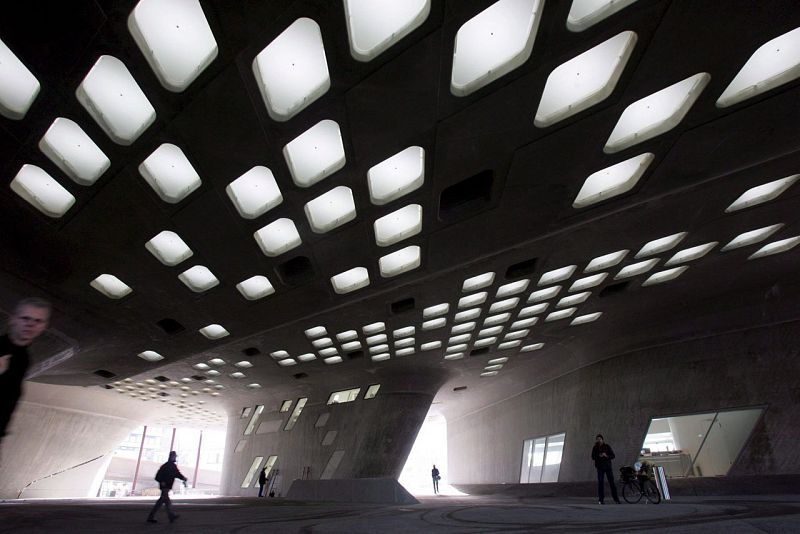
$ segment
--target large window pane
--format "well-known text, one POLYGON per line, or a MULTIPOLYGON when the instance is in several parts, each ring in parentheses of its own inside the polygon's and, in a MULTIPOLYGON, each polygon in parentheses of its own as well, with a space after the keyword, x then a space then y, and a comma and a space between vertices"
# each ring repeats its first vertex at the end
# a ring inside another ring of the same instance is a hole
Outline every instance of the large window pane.
POLYGON ((557 482, 562 458, 565 439, 565 434, 560 434, 548 437, 541 482, 557 482))
POLYGON ((360 388, 351 388, 353 389, 344 390, 331 393, 327 402, 328 405, 342 403, 352 402, 356 400, 360 392, 360 388))
POLYGON ((241 488, 248 488, 250 485, 256 472, 258 469, 263 458, 262 456, 256 456, 253 461, 250 468, 245 476, 241 485, 241 488))
POLYGON ((264 409, 264 405, 257 405, 244 432, 244 435, 249 435, 252 433, 259 418, 264 409))
POLYGON ((291 430, 295 425, 307 401, 307 398, 299 398, 292 413, 284 428, 285 431, 291 430))

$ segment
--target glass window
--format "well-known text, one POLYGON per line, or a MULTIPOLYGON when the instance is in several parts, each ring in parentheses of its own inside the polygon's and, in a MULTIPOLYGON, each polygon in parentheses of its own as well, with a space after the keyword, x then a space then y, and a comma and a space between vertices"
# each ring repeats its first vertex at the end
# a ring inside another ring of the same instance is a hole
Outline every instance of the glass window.
POLYGON ((242 451, 244 448, 246 444, 247 440, 241 439, 237 444, 234 450, 234 453, 238 453, 242 451))
POLYGON ((241 414, 241 418, 243 419, 249 417, 252 411, 252 408, 248 406, 243 408, 241 414))
POLYGON ((565 433, 545 437, 533 438, 524 440, 520 482, 523 483, 557 482, 565 439, 565 433))
POLYGON ((321 445, 326 446, 331 445, 334 441, 336 437, 338 432, 335 430, 329 430, 325 435, 323 439, 321 445))
POLYGON ((249 487, 258 468, 263 458, 262 456, 256 456, 253 461, 241 485, 241 488, 247 488, 249 487))
POLYGON ((284 413, 289 411, 291 407, 293 401, 291 400, 284 400, 281 404, 279 411, 279 412, 284 413))
MULTIPOLYGON (((277 455, 269 455, 263 467, 266 469, 265 473, 268 478, 278 458, 277 455)), ((259 477, 255 476, 253 478, 253 487, 258 487, 258 481, 259 477)))
POLYGON ((307 398, 299 398, 292 413, 284 428, 285 431, 291 430, 295 425, 307 401, 307 398))
POLYGON ((326 412, 321 414, 320 414, 315 423, 315 428, 320 428, 324 427, 327 423, 330 416, 330 412, 326 412))
POLYGON ((370 399, 374 398, 377 394, 380 388, 380 384, 374 384, 369 386, 365 394, 364 399, 370 399))
POLYGON ((249 435, 252 433, 259 418, 264 409, 264 405, 257 405, 245 430, 243 435, 249 435))
POLYGON ((561 463, 565 438, 565 433, 552 436, 548 436, 544 460, 544 465, 542 473, 541 482, 557 482, 561 463))
POLYGON ((352 389, 344 390, 331 393, 327 402, 328 405, 340 403, 344 403, 351 402, 356 400, 360 392, 360 388, 354 388, 352 389))
POLYGON ((343 449, 334 451, 320 477, 321 480, 327 480, 332 479, 335 472, 338 467, 345 452, 343 449))

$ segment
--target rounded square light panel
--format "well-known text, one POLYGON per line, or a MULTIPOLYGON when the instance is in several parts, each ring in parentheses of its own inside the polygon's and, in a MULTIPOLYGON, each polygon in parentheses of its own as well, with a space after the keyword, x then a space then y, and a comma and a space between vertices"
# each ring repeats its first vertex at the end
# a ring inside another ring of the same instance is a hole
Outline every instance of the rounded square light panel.
POLYGON ((419 246, 409 246, 387 255, 383 256, 379 259, 379 265, 381 276, 385 278, 393 277, 417 268, 421 263, 421 255, 419 246))
POLYGON ((256 300, 265 297, 274 293, 275 289, 266 276, 260 275, 255 275, 235 285, 238 291, 248 300, 256 300))
POLYGON ((284 200, 271 170, 263 166, 255 166, 227 186, 226 192, 236 208, 239 215, 246 219, 255 219, 280 204, 284 200))
POLYGON ((383 247, 389 246, 408 238, 418 234, 421 230, 422 226, 422 206, 418 204, 411 204, 388 214, 378 219, 374 223, 374 232, 377 245, 383 247))
POLYGON ((0 41, 0 115, 13 120, 22 120, 39 93, 41 85, 37 79, 6 45, 1 39, 0 41))
POLYGON ((131 288, 114 275, 108 274, 102 274, 90 282, 90 286, 99 291, 108 297, 114 299, 119 299, 124 297, 132 292, 131 288))
POLYGON ((214 340, 222 338, 228 336, 229 332, 222 326, 218 324, 211 324, 207 326, 200 329, 199 332, 204 336, 209 339, 214 340))
POLYGON ((188 269, 179 275, 179 279, 194 292, 204 292, 218 285, 219 281, 207 267, 198 265, 188 269))
POLYGON ((316 233, 325 233, 352 220, 356 217, 355 205, 352 190, 345 186, 339 186, 306 203, 304 209, 312 229, 316 233))
POLYGON ((149 351, 144 351, 136 355, 149 362, 153 362, 161 360, 165 358, 155 351, 151 351, 147 350, 149 351))
POLYGON ((294 222, 287 218, 281 218, 263 227, 254 233, 254 237, 259 245, 264 254, 270 257, 275 257, 301 245, 301 239, 294 222))
POLYGON ((165 143, 160 146, 140 164, 139 171, 142 176, 163 201, 174 204, 184 199, 201 185, 201 179, 182 150, 174 144, 165 143))
POLYGON ((110 167, 110 160, 78 124, 71 120, 59 116, 54 121, 40 141, 38 146, 43 153, 63 172, 76 183, 86 186, 92 185, 110 167))
POLYGON ((339 124, 332 120, 322 120, 284 146, 283 153, 285 159, 294 183, 300 187, 309 187, 338 171, 345 166, 346 160, 339 124))
POLYGON ((175 266, 193 255, 193 252, 177 233, 170 231, 162 231, 151 239, 145 244, 145 248, 166 266, 175 266))
POLYGON ((331 283, 334 289, 337 294, 343 294, 351 292, 367 286, 370 282, 367 269, 363 267, 356 267, 331 277, 331 283))
POLYGON ((384 0, 344 0, 345 15, 350 46, 351 56, 358 61, 366 62, 371 60, 398 42, 420 25, 427 19, 430 11, 430 0, 404 0, 400 1, 384 0))
POLYGON ((46 172, 38 166, 25 164, 11 181, 10 186, 11 190, 38 210, 49 217, 58 218, 64 215, 75 203, 75 197, 70 193, 46 172))
POLYGON ((383 161, 368 170, 368 185, 370 193, 371 202, 376 205, 384 205, 417 189, 424 183, 425 152, 423 148, 416 146, 411 146, 383 161))

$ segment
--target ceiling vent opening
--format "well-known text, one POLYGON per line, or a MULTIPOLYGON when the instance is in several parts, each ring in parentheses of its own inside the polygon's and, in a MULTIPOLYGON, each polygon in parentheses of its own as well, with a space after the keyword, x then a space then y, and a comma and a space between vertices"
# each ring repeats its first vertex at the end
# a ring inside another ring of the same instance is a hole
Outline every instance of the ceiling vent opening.
POLYGON ((195 375, 191 376, 191 378, 197 381, 203 381, 207 379, 207 377, 199 375, 195 375))
POLYGON ((154 379, 160 382, 168 382, 170 379, 162 375, 158 375, 160 376, 155 376, 154 379))
POLYGON ((489 352, 489 347, 484 347, 482 348, 474 349, 470 352, 470 356, 478 356, 486 354, 489 352))
POLYGON ((181 324, 175 320, 170 318, 164 318, 156 323, 164 332, 170 335, 173 335, 184 331, 185 327, 181 324))
POLYGON ((602 298, 620 293, 626 291, 629 285, 630 285, 630 281, 625 281, 612 284, 608 285, 599 292, 598 296, 602 298))
POLYGON ((363 350, 358 350, 348 353, 347 356, 350 359, 356 359, 361 358, 365 355, 363 350))
POLYGON ((412 297, 410 297, 391 303, 391 312, 394 314, 398 314, 406 312, 415 309, 415 299, 412 297))
POLYGON ((485 170, 448 187, 443 190, 440 196, 439 209, 439 218, 443 221, 449 221, 461 218, 484 207, 490 202, 493 180, 493 171, 485 170))
POLYGON ((169 393, 163 391, 158 393, 159 396, 164 397, 170 396, 169 393))
POLYGON ((536 270, 538 259, 536 258, 530 258, 532 259, 525 260, 512 265, 507 268, 505 276, 508 279, 512 279, 532 274, 536 270))
POLYGON ((254 347, 249 347, 242 350, 242 352, 247 356, 253 356, 258 355, 260 354, 260 350, 258 348, 254 347))
POLYGON ((99 370, 94 371, 93 375, 94 374, 103 378, 105 378, 109 379, 114 377, 118 375, 110 371, 102 369, 97 369, 99 370))
POLYGON ((300 372, 293 375, 294 378, 300 380, 308 377, 308 374, 304 372, 300 372))
POLYGON ((114 389, 114 387, 108 384, 106 384, 102 386, 103 388, 108 389, 114 389))
POLYGON ((304 256, 298 256, 287 261, 277 266, 276 270, 281 280, 286 284, 291 286, 295 286, 310 282, 314 277, 314 270, 310 259, 304 256))
POLYGON ((454 388, 453 389, 454 392, 462 391, 467 389, 467 386, 459 386, 454 388))

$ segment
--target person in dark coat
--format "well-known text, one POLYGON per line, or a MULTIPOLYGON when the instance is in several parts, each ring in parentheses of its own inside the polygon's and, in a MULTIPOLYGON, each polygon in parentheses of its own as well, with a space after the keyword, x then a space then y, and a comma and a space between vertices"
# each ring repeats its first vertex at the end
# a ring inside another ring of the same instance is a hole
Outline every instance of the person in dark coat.
POLYGON ((594 461, 597 472, 599 504, 604 504, 604 476, 608 479, 613 500, 619 504, 619 500, 613 474, 612 461, 615 457, 613 450, 604 440, 603 435, 599 434, 596 437, 596 441, 591 453, 591 457, 594 461))
POLYGON ((169 491, 171 490, 176 478, 183 480, 184 486, 186 486, 187 478, 178 469, 176 464, 177 454, 175 451, 171 451, 167 462, 160 467, 154 480, 158 481, 161 493, 160 497, 156 502, 148 517, 147 522, 156 523, 155 515, 163 503, 166 507, 168 517, 170 522, 173 522, 180 516, 172 512, 171 503, 169 496, 169 491))
POLYGON ((432 480, 435 494, 438 494, 438 486, 440 478, 440 473, 438 469, 437 469, 435 465, 433 465, 433 467, 431 471, 432 480))
POLYGON ((258 481, 259 483, 259 490, 258 497, 264 497, 264 488, 266 484, 267 480, 266 467, 263 467, 259 475, 258 481))

